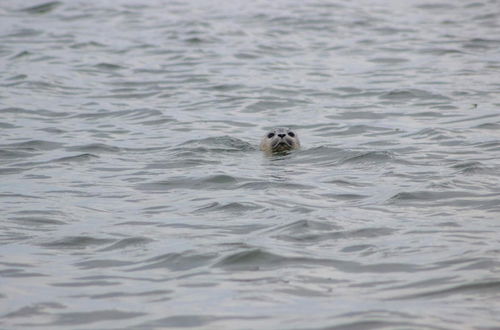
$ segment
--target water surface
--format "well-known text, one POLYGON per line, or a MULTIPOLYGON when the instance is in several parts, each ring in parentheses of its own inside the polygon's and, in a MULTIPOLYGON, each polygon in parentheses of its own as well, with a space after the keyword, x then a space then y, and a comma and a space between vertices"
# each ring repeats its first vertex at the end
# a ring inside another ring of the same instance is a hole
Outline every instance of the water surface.
POLYGON ((258 1, 22 1, 7 0, 0 4, 0 270, 0 326, 6 329, 154 329, 177 328, 222 329, 499 329, 500 296, 500 14, 497 1, 258 1), (301 137, 303 149, 285 155, 267 156, 258 150, 259 138, 275 125, 292 126, 301 137))

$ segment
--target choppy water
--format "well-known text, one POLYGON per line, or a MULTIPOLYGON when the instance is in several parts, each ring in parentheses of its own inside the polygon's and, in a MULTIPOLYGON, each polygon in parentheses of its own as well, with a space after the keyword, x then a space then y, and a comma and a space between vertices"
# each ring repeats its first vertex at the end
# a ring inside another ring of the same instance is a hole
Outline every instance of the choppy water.
POLYGON ((224 1, 64 1, 56 2, 3 0, 0 4, 0 275, 0 326, 5 329, 162 329, 167 328, 254 329, 500 329, 500 9, 498 1, 224 1), (285 155, 266 157, 256 147, 267 128, 285 124, 299 131, 304 149, 285 155))

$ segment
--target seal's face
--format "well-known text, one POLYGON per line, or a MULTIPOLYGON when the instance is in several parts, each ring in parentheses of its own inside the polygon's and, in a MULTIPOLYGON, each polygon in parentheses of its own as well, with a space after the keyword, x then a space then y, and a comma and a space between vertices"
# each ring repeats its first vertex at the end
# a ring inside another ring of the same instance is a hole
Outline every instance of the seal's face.
POLYGON ((276 128, 267 133, 267 134, 264 138, 266 144, 270 147, 270 151, 275 152, 288 151, 286 150, 298 149, 300 146, 297 134, 289 128, 276 128))

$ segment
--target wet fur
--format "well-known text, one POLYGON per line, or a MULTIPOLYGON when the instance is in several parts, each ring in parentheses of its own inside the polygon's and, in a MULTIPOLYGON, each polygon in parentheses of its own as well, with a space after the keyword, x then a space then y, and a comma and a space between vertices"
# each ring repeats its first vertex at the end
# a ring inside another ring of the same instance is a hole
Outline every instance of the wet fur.
POLYGON ((288 128, 275 128, 266 133, 266 134, 262 139, 260 146, 260 149, 270 153, 287 151, 296 149, 300 148, 300 143, 296 132, 288 128), (290 132, 295 135, 296 136, 290 136, 290 132), (269 134, 273 134, 273 136, 268 138, 269 134), (278 136, 280 135, 285 135, 282 137, 278 136))

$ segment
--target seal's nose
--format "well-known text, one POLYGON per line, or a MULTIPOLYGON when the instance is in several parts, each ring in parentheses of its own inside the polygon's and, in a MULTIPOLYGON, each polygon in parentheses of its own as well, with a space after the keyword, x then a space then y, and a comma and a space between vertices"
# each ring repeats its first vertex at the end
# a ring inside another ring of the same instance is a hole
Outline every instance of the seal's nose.
POLYGON ((280 138, 284 138, 286 135, 287 134, 277 134, 280 138))

